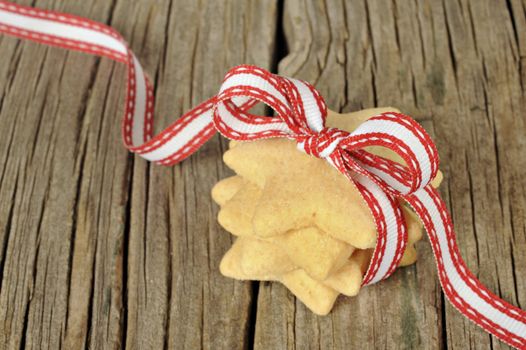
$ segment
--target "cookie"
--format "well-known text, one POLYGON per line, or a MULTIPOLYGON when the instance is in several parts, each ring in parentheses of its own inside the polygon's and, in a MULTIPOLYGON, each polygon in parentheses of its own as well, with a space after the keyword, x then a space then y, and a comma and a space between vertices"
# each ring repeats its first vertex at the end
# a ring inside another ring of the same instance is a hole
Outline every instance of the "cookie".
MULTIPOLYGON (((285 139, 268 139, 244 143, 231 141, 229 150, 224 154, 224 162, 238 174, 221 181, 212 190, 213 199, 221 206, 218 216, 219 223, 238 238, 221 262, 220 271, 226 276, 239 279, 279 281, 286 286, 316 314, 325 314, 329 312, 339 293, 350 296, 358 294, 362 279, 371 258, 376 239, 376 228, 369 209, 352 183, 324 160, 309 156, 297 150, 295 142, 285 139)), ((422 238, 422 226, 419 220, 408 206, 401 203, 408 230, 408 245, 399 266, 411 265, 416 259, 415 243, 422 238)), ((366 110, 345 115, 330 112, 327 121, 328 126, 351 131, 371 116, 396 109, 388 108, 366 110)), ((380 147, 370 147, 368 150, 378 155, 403 163, 402 159, 395 153, 380 147)), ((443 176, 439 172, 432 185, 438 186, 443 176)))
POLYGON ((307 227, 297 230, 293 230, 282 235, 270 237, 268 240, 286 252, 292 262, 303 269, 309 276, 317 280, 322 281, 326 279, 333 273, 341 268, 349 258, 355 249, 355 248, 343 242, 333 238, 321 231, 316 227, 307 227))
MULTIPOLYGON (((339 240, 333 238, 314 226, 289 231, 280 235, 268 237, 258 237, 273 243, 289 255, 294 264, 302 268, 312 277, 318 280, 324 280, 332 272, 342 267, 353 251, 353 247, 339 240)), ((235 182, 238 190, 231 198, 222 205, 218 217, 219 223, 228 231, 237 236, 255 236, 252 226, 252 218, 261 196, 261 190, 255 185, 246 181, 235 181, 231 178, 227 178, 226 185, 222 182, 218 183, 219 192, 235 182)), ((233 192, 229 187, 224 193, 233 192)))
POLYGON ((358 293, 366 266, 364 262, 371 257, 364 254, 353 254, 343 265, 339 270, 324 281, 320 281, 313 278, 303 269, 296 266, 290 260, 276 245, 259 239, 255 237, 239 237, 223 258, 220 265, 220 272, 225 276, 241 280, 277 281, 282 283, 312 311, 320 315, 326 315, 331 309, 339 293, 351 296, 358 293))
POLYGON ((222 180, 215 185, 212 190, 211 194, 213 199, 218 205, 222 206, 234 196, 238 191, 244 183, 244 181, 241 177, 237 176, 232 176, 222 180))

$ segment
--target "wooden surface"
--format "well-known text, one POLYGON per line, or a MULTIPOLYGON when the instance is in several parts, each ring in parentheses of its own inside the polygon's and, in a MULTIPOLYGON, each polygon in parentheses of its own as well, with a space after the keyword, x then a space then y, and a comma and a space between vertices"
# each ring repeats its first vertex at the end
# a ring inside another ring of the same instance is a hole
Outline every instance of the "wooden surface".
MULTIPOLYGON (((428 241, 420 243, 417 265, 400 270, 387 281, 363 290, 357 298, 340 298, 328 317, 315 317, 280 284, 233 281, 219 275, 218 263, 233 240, 216 222, 217 209, 208 194, 215 181, 231 174, 220 160, 226 142, 216 137, 190 159, 172 168, 157 167, 127 153, 119 139, 125 68, 108 60, 0 37, 0 306, 0 348, 13 349, 163 349, 349 349, 504 349, 508 348, 471 324, 443 300, 428 241)), ((373 106, 395 106, 416 118, 433 134, 440 152, 446 179, 441 190, 452 212, 462 253, 469 266, 485 285, 516 305, 526 309, 526 156, 526 3, 519 0, 331 1, 199 1, 165 0, 150 1, 100 0, 92 1, 38 0, 19 2, 73 13, 112 25, 125 36, 156 84, 156 121, 158 130, 191 106, 216 93, 225 71, 234 64, 251 63, 314 83, 333 110, 350 111, 373 106)))

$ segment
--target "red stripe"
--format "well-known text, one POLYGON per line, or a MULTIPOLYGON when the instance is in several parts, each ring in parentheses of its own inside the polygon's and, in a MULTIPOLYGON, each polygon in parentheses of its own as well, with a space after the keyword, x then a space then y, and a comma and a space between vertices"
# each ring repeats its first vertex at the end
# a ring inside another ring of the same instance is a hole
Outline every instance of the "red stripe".
POLYGON ((367 188, 355 180, 356 189, 357 188, 370 209, 377 228, 377 240, 375 249, 370 263, 362 282, 362 286, 367 284, 374 278, 377 273, 381 263, 381 259, 384 255, 386 246, 387 226, 385 219, 377 200, 367 188))
POLYGON ((297 88, 293 82, 284 79, 284 85, 286 93, 294 113, 287 114, 283 116, 287 124, 296 134, 300 134, 303 130, 307 130, 308 128, 304 106, 299 92, 297 88))
POLYGON ((302 80, 302 81, 309 89, 315 98, 318 107, 322 117, 322 121, 323 125, 325 125, 327 116, 327 107, 324 100, 318 91, 311 84, 307 82, 302 80))
POLYGON ((146 102, 144 120, 144 127, 145 125, 143 136, 144 139, 143 142, 146 142, 153 137, 153 127, 154 105, 153 88, 151 84, 150 80, 147 75, 144 75, 146 88, 146 102))
POLYGON ((393 273, 399 265, 404 253, 407 246, 408 240, 408 235, 406 223, 399 203, 393 198, 389 194, 385 193, 390 200, 390 203, 395 214, 397 225, 398 231, 397 248, 395 252, 394 258, 384 278, 384 279, 388 277, 393 273))
POLYGON ((127 65, 127 71, 125 103, 125 109, 124 114, 122 118, 122 132, 124 145, 129 149, 131 149, 133 145, 132 138, 132 132, 134 124, 135 104, 135 100, 133 96, 136 93, 135 90, 136 85, 131 83, 135 77, 135 68, 133 62, 133 55, 130 50, 128 54, 127 65))

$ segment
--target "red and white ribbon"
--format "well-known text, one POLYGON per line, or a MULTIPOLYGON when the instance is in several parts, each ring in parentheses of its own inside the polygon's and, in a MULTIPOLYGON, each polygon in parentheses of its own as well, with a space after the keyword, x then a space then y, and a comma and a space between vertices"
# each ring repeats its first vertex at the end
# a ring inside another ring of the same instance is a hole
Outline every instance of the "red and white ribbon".
POLYGON ((158 135, 153 136, 153 96, 151 83, 121 35, 108 26, 75 16, 31 8, 0 1, 0 32, 46 44, 106 57, 126 64, 128 69, 125 114, 121 125, 125 147, 146 159, 165 165, 175 164, 192 154, 218 131, 229 139, 245 141, 274 137, 283 137, 295 140, 299 149, 313 156, 323 158, 355 184, 373 214, 378 233, 376 249, 362 285, 375 283, 391 275, 399 263, 407 243, 407 229, 397 198, 402 198, 414 208, 427 230, 436 260, 441 284, 447 298, 465 316, 488 332, 512 346, 521 349, 526 349, 526 312, 502 300, 482 285, 468 269, 460 256, 451 219, 444 203, 435 189, 429 184, 438 171, 438 155, 434 144, 423 128, 410 118, 398 113, 386 113, 370 118, 351 133, 341 130, 324 127, 327 111, 324 100, 309 83, 295 79, 277 76, 257 67, 244 65, 235 67, 228 72, 218 94, 186 113, 158 135), (402 165, 365 151, 367 146, 383 146, 397 153, 405 161, 402 165), (257 116, 250 113, 250 109, 260 101, 275 110, 276 117, 257 116))

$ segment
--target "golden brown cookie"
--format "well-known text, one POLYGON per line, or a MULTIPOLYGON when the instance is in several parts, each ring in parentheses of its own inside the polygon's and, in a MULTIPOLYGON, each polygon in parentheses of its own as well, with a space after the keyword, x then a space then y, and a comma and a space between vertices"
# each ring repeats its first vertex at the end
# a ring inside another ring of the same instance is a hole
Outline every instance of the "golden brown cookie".
MULTIPOLYGON (((280 235, 260 238, 273 243, 287 254, 296 265, 302 268, 312 277, 318 280, 324 280, 332 272, 342 267, 353 251, 353 247, 346 243, 333 238, 314 226, 294 230, 291 230, 280 235)), ((237 181, 234 186, 238 186, 237 192, 227 201, 223 204, 218 215, 218 221, 225 229, 237 236, 253 236, 252 221, 256 206, 260 199, 261 191, 257 186, 248 182, 237 181)), ((233 182, 233 177, 226 179, 227 185, 221 182, 218 184, 219 192, 233 182)), ((230 193, 230 189, 224 191, 230 193)))
MULTIPOLYGON (((238 174, 221 181, 212 190, 213 199, 222 207, 217 219, 224 228, 239 237, 221 262, 220 270, 226 276, 240 279, 280 281, 311 309, 318 314, 325 314, 329 312, 338 294, 357 295, 376 241, 376 229, 369 209, 352 183, 324 160, 309 156, 297 150, 295 142, 285 139, 267 139, 250 142, 231 142, 230 148, 224 155, 225 163, 238 174)), ((330 111, 327 121, 328 126, 351 131, 371 116, 388 111, 397 111, 392 108, 379 108, 342 115, 330 111)), ((422 238, 422 226, 418 218, 406 205, 401 204, 408 229, 408 246, 400 263, 401 267, 412 263, 417 259, 414 243, 422 238)), ((400 162, 401 158, 393 152, 380 147, 372 147, 368 150, 378 155, 400 162)), ((443 176, 439 173, 432 184, 438 186, 443 176)))
POLYGON ((317 314, 324 315, 330 311, 339 293, 347 295, 355 295, 359 290, 366 264, 363 262, 371 257, 366 254, 353 254, 349 259, 345 261, 343 266, 325 281, 320 281, 313 278, 302 269, 294 265, 289 259, 278 247, 271 243, 263 241, 255 237, 239 237, 223 258, 220 265, 220 271, 225 276, 241 280, 279 281, 295 294, 304 304, 317 314))

